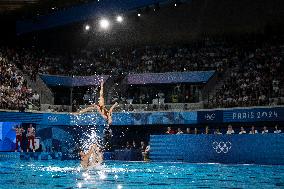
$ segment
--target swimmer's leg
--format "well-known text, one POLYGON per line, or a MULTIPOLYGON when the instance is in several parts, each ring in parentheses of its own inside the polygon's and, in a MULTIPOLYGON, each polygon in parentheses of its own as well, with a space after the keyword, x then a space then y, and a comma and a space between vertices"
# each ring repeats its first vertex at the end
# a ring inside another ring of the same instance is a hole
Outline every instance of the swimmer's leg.
POLYGON ((110 109, 108 113, 109 114, 108 119, 108 125, 111 125, 112 123, 112 115, 113 109, 118 105, 117 101, 110 109))
POLYGON ((113 105, 110 109, 109 112, 110 117, 111 116, 114 108, 119 104, 117 102, 114 104, 113 105))

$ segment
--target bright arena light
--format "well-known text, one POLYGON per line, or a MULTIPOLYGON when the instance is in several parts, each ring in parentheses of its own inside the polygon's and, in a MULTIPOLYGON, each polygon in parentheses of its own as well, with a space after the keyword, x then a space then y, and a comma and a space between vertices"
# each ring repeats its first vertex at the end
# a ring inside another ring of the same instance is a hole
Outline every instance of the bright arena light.
POLYGON ((100 27, 103 29, 108 29, 108 28, 110 24, 109 20, 105 19, 101 19, 100 22, 100 27))
POLYGON ((90 30, 90 26, 89 25, 85 25, 85 30, 88 31, 90 30))
POLYGON ((123 17, 121 16, 117 16, 116 18, 117 22, 122 22, 123 21, 123 17))
POLYGON ((136 15, 139 17, 142 15, 139 13, 136 15))

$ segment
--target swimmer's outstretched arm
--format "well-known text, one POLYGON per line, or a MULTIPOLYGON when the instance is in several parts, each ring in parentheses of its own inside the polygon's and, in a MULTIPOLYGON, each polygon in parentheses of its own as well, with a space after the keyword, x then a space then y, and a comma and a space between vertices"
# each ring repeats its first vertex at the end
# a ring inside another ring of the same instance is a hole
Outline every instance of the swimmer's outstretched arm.
POLYGON ((99 106, 94 104, 95 105, 91 105, 91 106, 81 110, 78 112, 71 113, 71 114, 76 115, 84 113, 97 109, 98 111, 104 119, 108 119, 107 118, 101 110, 99 106))
POLYGON ((110 109, 109 111, 109 115, 107 119, 108 123, 108 125, 112 125, 112 115, 113 109, 118 105, 117 101, 110 109))

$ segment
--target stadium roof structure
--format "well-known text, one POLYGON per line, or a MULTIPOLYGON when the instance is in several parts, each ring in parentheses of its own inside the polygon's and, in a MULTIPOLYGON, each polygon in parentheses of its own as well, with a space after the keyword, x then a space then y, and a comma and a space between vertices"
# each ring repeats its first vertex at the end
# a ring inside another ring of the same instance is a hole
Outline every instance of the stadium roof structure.
POLYGON ((126 13, 132 11, 136 11, 141 8, 153 5, 160 3, 161 4, 165 3, 174 2, 171 0, 101 0, 97 1, 94 1, 73 7, 68 8, 63 10, 56 11, 46 15, 42 16, 38 16, 32 19, 29 19, 17 21, 16 30, 17 28, 17 34, 21 34, 30 32, 35 31, 42 30, 54 27, 61 26, 90 19, 102 15, 121 14, 126 13))
POLYGON ((15 11, 21 9, 22 9, 27 6, 38 3, 39 0, 1 0, 0 3, 0 13, 5 13, 15 11))

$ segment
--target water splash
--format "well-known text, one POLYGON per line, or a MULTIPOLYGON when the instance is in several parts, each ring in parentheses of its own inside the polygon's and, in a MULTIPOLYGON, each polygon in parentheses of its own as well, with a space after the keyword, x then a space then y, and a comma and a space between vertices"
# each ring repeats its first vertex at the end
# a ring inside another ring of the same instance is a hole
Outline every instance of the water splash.
MULTIPOLYGON (((83 114, 75 115, 71 117, 71 123, 77 127, 75 128, 79 128, 79 132, 77 132, 77 135, 75 141, 75 146, 85 151, 85 152, 89 150, 90 146, 93 144, 97 144, 101 149, 105 149, 107 144, 103 144, 103 140, 102 136, 103 136, 102 130, 100 130, 101 126, 102 125, 98 125, 98 120, 102 119, 101 115, 95 112, 92 113, 87 113, 83 114), (81 126, 88 124, 89 124, 89 126, 81 126)), ((97 96, 98 90, 98 86, 88 89, 89 93, 94 95, 97 96)), ((123 116, 116 115, 114 121, 117 120, 118 122, 122 122, 125 117, 123 116)), ((118 138, 124 138, 126 134, 127 130, 116 134, 120 137, 118 138)), ((128 106, 125 104, 123 109, 122 110, 123 114, 125 114, 127 118, 130 113, 124 109, 128 106)), ((91 104, 96 103, 94 99, 89 99, 89 103, 91 104)), ((114 92, 118 98, 118 95, 119 97, 116 87, 114 87, 114 92)), ((102 79, 104 78, 100 78, 100 80, 102 79)), ((120 106, 117 107, 121 108, 120 106)), ((105 127, 106 125, 102 126, 105 127)))
POLYGON ((85 150, 89 150, 89 149, 92 144, 96 144, 97 145, 101 148, 103 147, 102 140, 100 136, 98 135, 99 131, 97 128, 98 127, 93 127, 89 128, 86 132, 82 133, 83 134, 79 141, 81 145, 81 148, 85 150))

